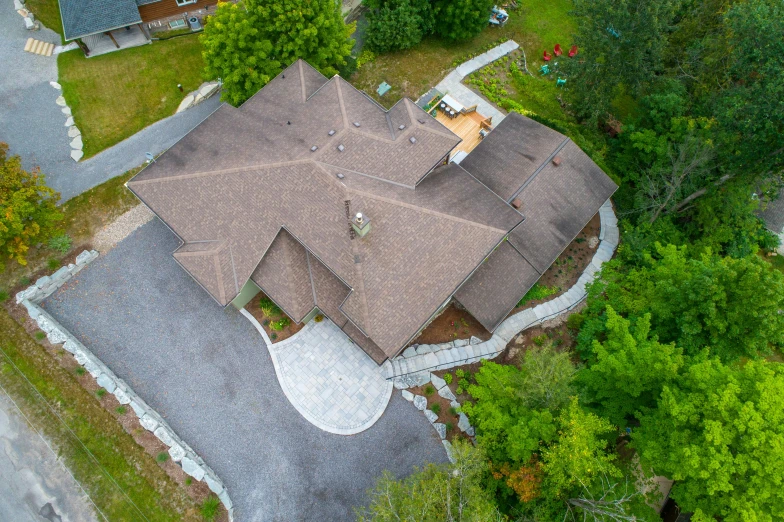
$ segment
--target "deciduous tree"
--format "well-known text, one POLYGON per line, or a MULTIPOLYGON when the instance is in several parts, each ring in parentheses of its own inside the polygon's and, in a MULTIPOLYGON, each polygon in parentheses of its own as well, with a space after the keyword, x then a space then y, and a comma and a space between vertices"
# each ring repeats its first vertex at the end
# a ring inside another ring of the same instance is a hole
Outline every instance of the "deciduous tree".
POLYGON ((435 28, 436 33, 449 40, 467 40, 479 34, 484 28, 488 26, 491 10, 494 4, 494 0, 434 0, 434 12, 436 21, 435 28))
MULTIPOLYGON (((64 217, 56 205, 61 195, 46 185, 45 178, 37 168, 30 172, 22 169, 20 156, 7 156, 8 146, 0 141, 0 252, 22 265, 26 265, 26 255, 30 247, 49 239, 57 230, 56 225, 64 217)), ((6 263, 1 263, 0 270, 4 269, 6 263)))

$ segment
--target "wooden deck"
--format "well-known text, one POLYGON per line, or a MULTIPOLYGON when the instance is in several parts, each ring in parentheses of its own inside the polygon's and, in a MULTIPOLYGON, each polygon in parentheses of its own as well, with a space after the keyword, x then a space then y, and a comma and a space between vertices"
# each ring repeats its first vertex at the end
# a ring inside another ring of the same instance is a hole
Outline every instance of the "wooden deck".
POLYGON ((476 112, 472 112, 467 114, 460 114, 453 118, 447 117, 441 110, 437 111, 436 119, 460 137, 463 141, 453 150, 452 156, 457 151, 461 150, 469 154, 478 144, 481 140, 479 132, 482 123, 486 118, 476 112))

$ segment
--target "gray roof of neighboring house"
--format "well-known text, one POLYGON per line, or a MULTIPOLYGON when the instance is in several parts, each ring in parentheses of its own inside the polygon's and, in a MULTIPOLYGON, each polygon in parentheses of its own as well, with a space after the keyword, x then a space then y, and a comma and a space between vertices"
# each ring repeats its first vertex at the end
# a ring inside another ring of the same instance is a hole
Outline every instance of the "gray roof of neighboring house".
POLYGON ((63 27, 65 40, 72 40, 86 36, 142 22, 136 0, 59 0, 59 4, 63 27))
MULTIPOLYGON (((522 135, 532 148, 553 142, 565 159, 559 168, 546 165, 551 152, 531 151, 529 155, 545 163, 527 169, 523 211, 527 219, 485 184, 493 182, 487 169, 441 164, 460 139, 408 99, 404 98, 387 111, 338 76, 328 79, 302 61, 295 62, 238 109, 225 104, 127 184, 184 242, 173 256, 221 305, 228 305, 250 278, 295 321, 300 321, 316 306, 378 362, 398 354, 454 294, 487 327, 493 330, 500 308, 520 298, 546 267, 587 222, 616 186, 578 149, 559 134, 520 116, 510 115, 474 151, 502 142, 513 148, 522 135), (359 211, 371 220, 371 232, 361 239, 350 232, 349 218, 359 211)), ((519 190, 519 160, 508 154, 505 161, 494 161, 512 188, 496 185, 497 191, 512 195, 519 190)))
POLYGON ((784 194, 780 194, 776 199, 767 202, 765 210, 761 211, 759 215, 765 223, 768 229, 777 234, 784 232, 784 194))
MULTIPOLYGON (((522 203, 521 211, 527 218, 509 234, 508 247, 498 248, 468 282, 455 295, 458 301, 489 330, 494 330, 527 291, 550 266, 618 187, 579 147, 569 139, 534 121, 511 112, 469 155, 468 160, 478 151, 483 158, 502 144, 510 144, 518 154, 500 154, 495 163, 511 186, 517 186, 520 180, 524 180, 522 190, 516 190, 516 196, 522 203), (515 136, 522 136, 525 143, 541 145, 541 139, 531 138, 539 133, 548 137, 548 143, 558 142, 557 155, 561 162, 557 167, 552 161, 551 154, 538 153, 525 146, 515 145, 515 136), (543 162, 537 166, 519 161, 520 157, 537 157, 543 162)), ((480 179, 482 175, 472 171, 470 167, 478 164, 464 161, 460 165, 480 179)))

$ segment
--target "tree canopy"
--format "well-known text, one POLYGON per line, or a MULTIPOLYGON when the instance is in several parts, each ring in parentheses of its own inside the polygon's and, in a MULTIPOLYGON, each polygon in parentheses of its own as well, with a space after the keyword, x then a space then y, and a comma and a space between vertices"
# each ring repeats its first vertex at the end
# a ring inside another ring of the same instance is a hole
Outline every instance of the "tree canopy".
POLYGON ((433 5, 435 17, 438 22, 435 26, 435 30, 438 35, 450 40, 466 40, 478 35, 484 28, 488 26, 491 10, 494 4, 494 0, 434 0, 433 5))
POLYGON ((301 57, 328 77, 338 73, 338 67, 345 64, 354 43, 350 37, 355 24, 347 25, 343 20, 340 4, 334 1, 298 0, 271 1, 267 0, 245 0, 241 3, 220 3, 214 14, 208 18, 201 40, 204 48, 205 77, 223 79, 223 99, 237 106, 254 94, 284 68, 301 57))
MULTIPOLYGON (((63 215, 56 205, 61 195, 46 185, 45 178, 37 168, 30 172, 23 170, 19 156, 7 156, 8 146, 0 141, 0 251, 6 256, 23 265, 27 264, 26 257, 29 248, 48 239, 58 232, 56 224, 63 219, 63 215)), ((4 263, 0 265, 0 271, 5 267, 4 263)))

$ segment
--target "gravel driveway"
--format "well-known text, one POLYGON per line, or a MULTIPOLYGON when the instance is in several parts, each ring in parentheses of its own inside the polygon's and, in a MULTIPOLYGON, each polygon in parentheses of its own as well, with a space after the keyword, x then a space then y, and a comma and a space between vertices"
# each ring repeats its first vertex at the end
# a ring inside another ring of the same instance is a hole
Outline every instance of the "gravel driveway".
POLYGON ((344 521, 353 519, 352 507, 364 503, 364 492, 385 468, 400 476, 409 473, 414 465, 447 461, 443 447, 425 417, 396 392, 382 418, 370 429, 354 436, 329 435, 307 422, 286 399, 278 382, 266 347, 252 325, 231 307, 224 310, 179 267, 170 254, 178 245, 177 239, 157 218, 140 228, 44 302, 44 307, 165 417, 174 430, 198 452, 226 483, 236 507, 237 521, 344 521))
POLYGON ((11 154, 21 155, 24 168, 30 169, 38 165, 47 177, 48 184, 62 194, 63 201, 69 199, 92 187, 144 163, 146 151, 157 154, 167 149, 196 126, 220 105, 218 95, 193 108, 155 123, 120 143, 87 160, 76 163, 70 156, 71 150, 65 124, 66 116, 55 102, 61 91, 54 89, 48 82, 58 80, 57 56, 45 57, 22 51, 28 37, 52 43, 60 44, 60 36, 46 28, 36 31, 25 31, 22 17, 15 12, 13 0, 0 0, 0 125, 0 142, 9 143, 11 154))

